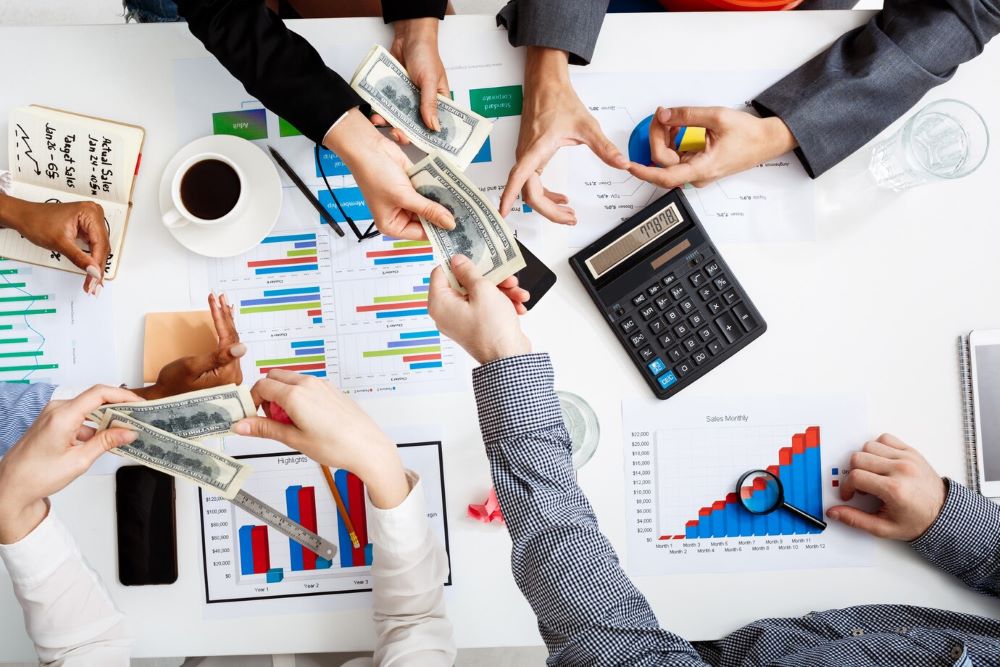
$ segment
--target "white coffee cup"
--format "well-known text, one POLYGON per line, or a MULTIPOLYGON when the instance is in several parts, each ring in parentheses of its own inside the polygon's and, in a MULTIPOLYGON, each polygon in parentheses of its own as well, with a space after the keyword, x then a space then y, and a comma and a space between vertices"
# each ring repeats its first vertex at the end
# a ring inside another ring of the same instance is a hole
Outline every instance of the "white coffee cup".
POLYGON ((221 154, 209 152, 204 152, 193 156, 184 161, 177 170, 173 178, 171 188, 172 209, 164 214, 162 218, 164 224, 170 228, 179 228, 191 223, 208 226, 225 224, 236 219, 242 214, 248 198, 247 193, 247 184, 243 172, 233 160, 221 154), (235 204, 229 212, 217 219, 203 219, 190 212, 184 204, 181 195, 181 185, 184 177, 192 166, 206 160, 218 160, 230 166, 238 177, 240 185, 240 194, 235 204))

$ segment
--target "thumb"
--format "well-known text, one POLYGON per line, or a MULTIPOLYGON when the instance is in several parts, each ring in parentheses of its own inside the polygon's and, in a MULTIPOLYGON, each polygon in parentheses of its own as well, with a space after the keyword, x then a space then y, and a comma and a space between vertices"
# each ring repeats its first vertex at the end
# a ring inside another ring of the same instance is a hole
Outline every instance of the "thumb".
POLYGON ((838 505, 828 510, 827 516, 846 525, 863 531, 878 537, 891 537, 893 526, 892 522, 880 516, 863 511, 857 508, 844 505, 838 505))
POLYGON ((438 227, 449 231, 455 229, 455 219, 451 212, 442 205, 423 196, 413 190, 402 203, 402 207, 414 213, 424 220, 438 227))
POLYGON ((238 434, 252 437, 276 440, 293 447, 301 432, 297 427, 279 422, 272 419, 261 417, 249 417, 236 422, 233 427, 234 432, 238 434))
POLYGON ((485 281, 475 265, 469 258, 464 255, 459 254, 452 257, 451 264, 452 271, 460 285, 470 293, 477 289, 480 284, 485 281))
POLYGON ((603 161, 610 166, 619 169, 625 169, 629 163, 628 159, 624 156, 614 143, 607 137, 596 123, 595 123, 588 132, 586 139, 586 143, 597 156, 603 161))
POLYGON ((99 272, 100 269, 95 259, 78 247, 72 239, 58 244, 54 251, 61 252, 69 261, 82 270, 86 271, 89 266, 97 266, 99 272))
POLYGON ((436 81, 428 80, 420 83, 420 96, 421 94, 420 109, 421 117, 425 125, 434 132, 438 132, 441 128, 438 116, 437 103, 437 92, 436 81))
POLYGON ((128 428, 112 427, 98 432, 83 444, 77 447, 89 468, 100 455, 115 448, 132 443, 138 436, 137 432, 128 428))
POLYGON ((195 373, 199 375, 225 366, 240 358, 246 354, 247 348, 245 344, 241 343, 237 343, 227 347, 220 348, 213 352, 192 357, 189 367, 195 373))

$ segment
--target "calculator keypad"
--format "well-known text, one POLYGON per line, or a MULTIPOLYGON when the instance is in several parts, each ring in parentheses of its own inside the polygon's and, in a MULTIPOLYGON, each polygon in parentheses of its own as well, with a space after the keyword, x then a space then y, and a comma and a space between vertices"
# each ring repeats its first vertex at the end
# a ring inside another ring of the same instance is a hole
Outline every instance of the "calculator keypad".
POLYGON ((702 366, 709 367, 719 362, 712 360, 761 326, 754 311, 738 287, 729 279, 725 265, 717 257, 705 256, 704 250, 697 261, 686 262, 684 271, 675 267, 627 299, 635 307, 618 314, 618 325, 647 373, 661 389, 666 390, 702 366))

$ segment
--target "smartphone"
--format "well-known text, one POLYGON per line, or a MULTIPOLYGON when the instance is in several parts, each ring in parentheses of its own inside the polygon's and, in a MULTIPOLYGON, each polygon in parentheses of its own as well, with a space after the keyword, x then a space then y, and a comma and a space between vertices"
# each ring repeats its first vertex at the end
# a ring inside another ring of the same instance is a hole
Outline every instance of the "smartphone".
POLYGON ((178 578, 177 561, 174 477, 142 465, 120 467, 116 473, 116 496, 118 567, 119 580, 123 585, 130 586, 174 583, 178 578))
POLYGON ((988 497, 1000 497, 1000 330, 972 331, 969 338, 973 392, 974 423, 977 448, 979 484, 982 494, 988 497))
POLYGON ((556 275, 532 253, 528 249, 521 241, 517 241, 526 264, 525 268, 516 273, 520 287, 528 291, 532 297, 524 305, 530 311, 556 282, 556 275))

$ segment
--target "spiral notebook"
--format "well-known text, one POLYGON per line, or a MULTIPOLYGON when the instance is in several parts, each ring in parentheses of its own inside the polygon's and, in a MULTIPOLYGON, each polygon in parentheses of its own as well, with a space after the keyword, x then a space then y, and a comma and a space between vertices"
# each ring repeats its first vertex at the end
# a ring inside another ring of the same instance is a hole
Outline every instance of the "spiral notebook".
POLYGON ((967 479, 968 487, 979 492, 978 455, 976 438, 973 385, 972 378, 969 341, 969 334, 963 334, 958 338, 960 375, 963 407, 963 436, 965 444, 967 479))

